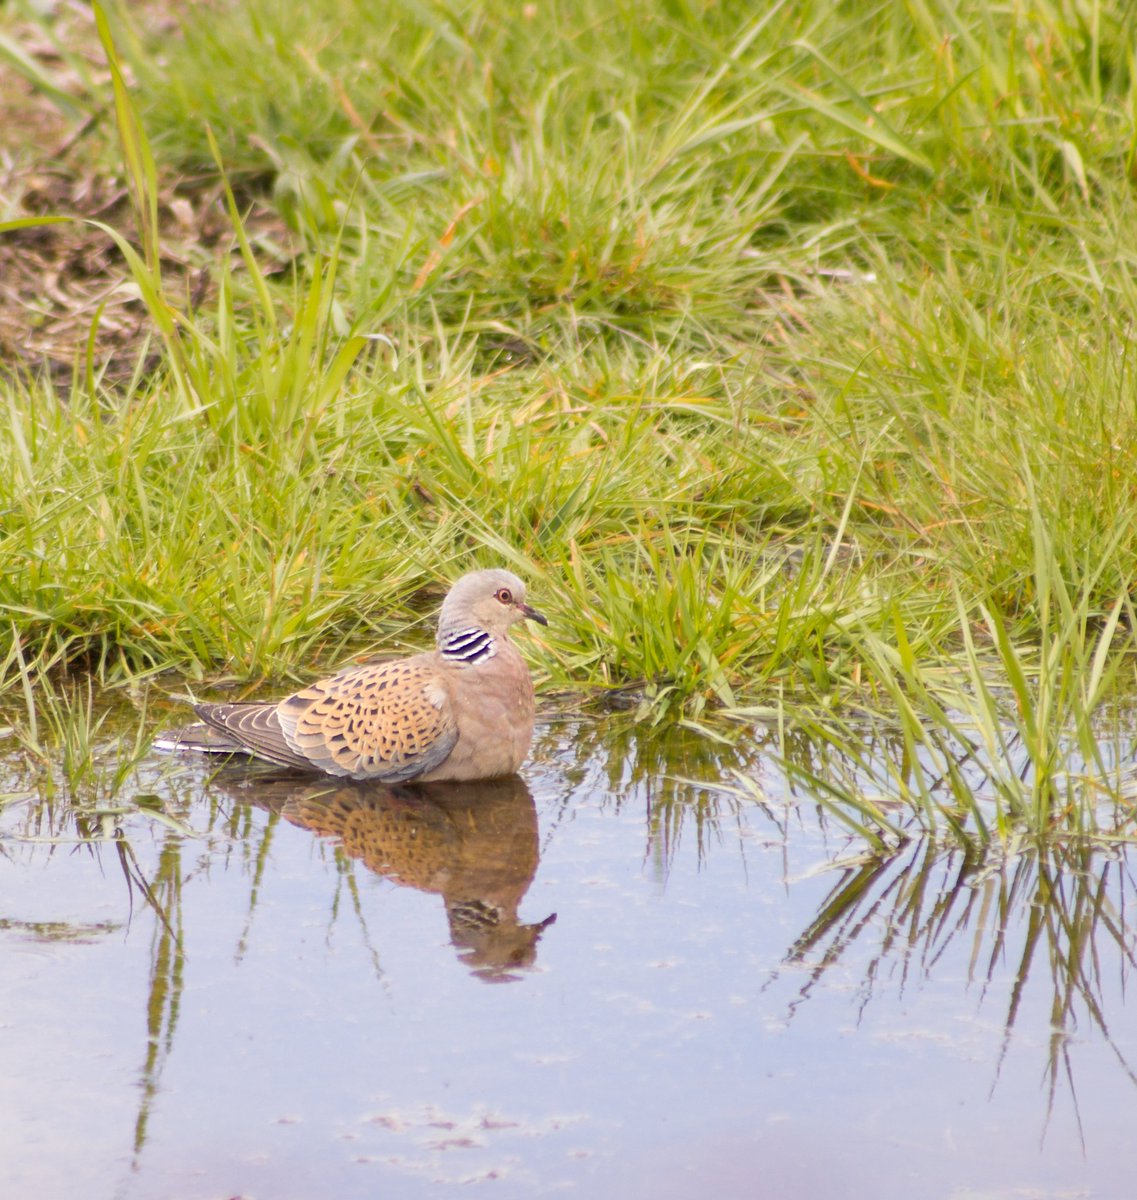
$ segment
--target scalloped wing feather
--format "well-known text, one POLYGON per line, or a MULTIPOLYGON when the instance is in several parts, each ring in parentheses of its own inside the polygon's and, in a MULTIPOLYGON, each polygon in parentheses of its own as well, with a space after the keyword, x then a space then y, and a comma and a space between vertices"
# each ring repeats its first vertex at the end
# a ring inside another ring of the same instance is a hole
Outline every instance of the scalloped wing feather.
POLYGON ((411 658, 364 665, 321 680, 285 699, 276 706, 280 728, 288 747, 312 767, 336 776, 360 780, 407 781, 431 771, 447 759, 459 736, 446 687, 431 655, 422 655, 411 658))

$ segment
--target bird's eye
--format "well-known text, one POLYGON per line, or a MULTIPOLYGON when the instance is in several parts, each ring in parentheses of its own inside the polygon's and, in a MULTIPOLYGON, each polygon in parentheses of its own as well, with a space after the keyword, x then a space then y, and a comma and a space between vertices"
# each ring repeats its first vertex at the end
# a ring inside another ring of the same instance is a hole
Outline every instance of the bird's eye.
POLYGON ((507 588, 500 588, 495 594, 495 598, 504 605, 510 605, 513 601, 513 596, 511 591, 507 588))

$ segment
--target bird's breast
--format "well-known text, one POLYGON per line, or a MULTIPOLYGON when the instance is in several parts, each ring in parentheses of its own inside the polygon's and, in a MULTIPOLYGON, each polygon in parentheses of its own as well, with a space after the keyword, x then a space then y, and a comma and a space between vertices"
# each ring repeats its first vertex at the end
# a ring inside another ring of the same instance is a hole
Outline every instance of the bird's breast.
POLYGON ((496 656, 484 663, 455 668, 448 676, 451 709, 458 731, 457 741, 448 759, 423 779, 474 779, 508 775, 517 772, 528 752, 534 725, 534 690, 528 669, 518 650, 506 639, 501 639, 496 656))

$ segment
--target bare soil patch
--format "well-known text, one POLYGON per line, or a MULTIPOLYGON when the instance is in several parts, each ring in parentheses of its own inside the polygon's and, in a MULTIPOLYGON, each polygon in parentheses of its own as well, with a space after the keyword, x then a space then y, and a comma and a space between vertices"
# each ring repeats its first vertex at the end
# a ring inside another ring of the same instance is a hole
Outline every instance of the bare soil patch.
MULTIPOLYGON (((118 153, 109 75, 89 9, 62 4, 53 18, 51 42, 35 24, 12 22, 0 29, 59 91, 54 97, 9 61, 0 60, 0 214, 0 221, 40 216, 70 217, 64 223, 33 227, 0 234, 0 369, 19 375, 47 373, 62 385, 84 361, 93 336, 93 362, 108 382, 127 378, 136 371, 153 326, 120 253, 106 233, 88 222, 101 221, 135 241, 132 203, 125 176, 113 167, 118 153), (60 52, 62 44, 87 67, 85 81, 60 52)), ((161 255, 166 291, 173 304, 193 309, 209 299, 217 255, 232 252, 232 229, 217 179, 161 178, 159 200, 161 255)), ((284 262, 293 254, 292 236, 279 217, 265 206, 252 201, 246 224, 255 243, 268 240, 285 249, 284 262)), ((278 261, 265 267, 269 272, 284 265, 278 261)))

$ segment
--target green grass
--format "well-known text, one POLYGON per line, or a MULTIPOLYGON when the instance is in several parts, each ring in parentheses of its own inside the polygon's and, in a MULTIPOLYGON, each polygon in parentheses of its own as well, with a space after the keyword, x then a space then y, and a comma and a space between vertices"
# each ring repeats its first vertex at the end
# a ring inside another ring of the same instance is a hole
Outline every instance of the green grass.
POLYGON ((80 660, 107 683, 157 672, 288 680, 385 640, 410 647, 425 640, 423 592, 475 565, 504 562, 523 572, 553 622, 526 650, 549 689, 637 688, 644 719, 769 721, 805 730, 852 755, 851 775, 800 767, 856 827, 885 842, 905 834, 889 805, 898 799, 925 826, 983 839, 1019 829, 1099 834, 1098 799, 1119 787, 1096 747, 1102 701, 1132 678, 1132 581, 1137 570, 1137 403, 1130 337, 1137 317, 1134 80, 1125 8, 1088 2, 1005 6, 886 2, 874 7, 703 5, 694 0, 555 3, 283 4, 245 0, 154 39, 128 8, 107 26, 129 68, 106 93, 91 82, 79 109, 103 108, 106 161, 118 159, 137 201, 137 253, 126 263, 152 319, 161 365, 113 388, 83 345, 69 388, 13 374, 0 387, 0 615, 38 666, 80 660), (234 249, 210 262, 216 295, 196 310, 164 287, 155 192, 160 180, 192 190, 224 173, 234 249), (253 196, 268 197, 302 247, 286 273, 273 273, 242 219, 253 196), (885 807, 862 791, 865 715, 906 748, 878 781, 885 807))

